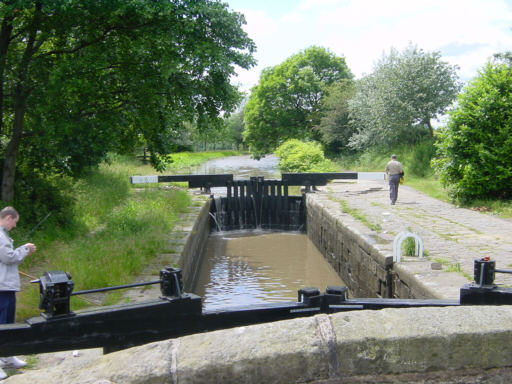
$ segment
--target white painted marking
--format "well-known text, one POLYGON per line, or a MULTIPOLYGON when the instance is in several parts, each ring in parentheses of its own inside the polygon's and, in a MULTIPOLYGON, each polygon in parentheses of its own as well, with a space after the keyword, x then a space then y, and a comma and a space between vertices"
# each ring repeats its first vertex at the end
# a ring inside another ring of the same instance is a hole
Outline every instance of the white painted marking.
POLYGON ((290 313, 294 313, 307 312, 319 311, 320 309, 320 307, 315 307, 313 308, 308 308, 298 309, 294 309, 290 310, 290 313))
POLYGON ((338 309, 364 309, 364 306, 362 305, 329 305, 329 308, 338 309))
POLYGON ((148 183, 158 183, 158 176, 131 176, 130 179, 131 184, 148 183))

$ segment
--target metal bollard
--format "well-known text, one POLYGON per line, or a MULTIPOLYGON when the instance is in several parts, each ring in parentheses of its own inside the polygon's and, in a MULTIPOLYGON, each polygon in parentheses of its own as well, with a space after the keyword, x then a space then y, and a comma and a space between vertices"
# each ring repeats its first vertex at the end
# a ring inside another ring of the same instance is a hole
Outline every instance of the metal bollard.
POLYGON ((488 257, 483 258, 474 260, 474 279, 475 283, 481 286, 488 286, 493 285, 495 277, 496 262, 488 257))
POLYGON ((160 286, 162 295, 168 297, 172 297, 181 298, 183 290, 182 273, 181 269, 168 267, 160 271, 160 286))
POLYGON ((317 298, 320 296, 320 292, 318 288, 314 287, 309 287, 311 288, 302 288, 298 290, 298 302, 302 303, 306 305, 312 305, 317 304, 315 298, 317 298))

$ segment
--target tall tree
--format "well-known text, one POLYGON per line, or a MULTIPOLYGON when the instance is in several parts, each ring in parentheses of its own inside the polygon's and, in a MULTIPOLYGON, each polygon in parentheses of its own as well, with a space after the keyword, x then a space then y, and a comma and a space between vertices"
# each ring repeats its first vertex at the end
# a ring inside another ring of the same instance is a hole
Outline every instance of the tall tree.
POLYGON ((321 137, 321 141, 325 146, 327 153, 335 154, 350 152, 349 141, 354 132, 353 126, 350 121, 348 104, 354 93, 354 84, 352 80, 344 79, 332 85, 323 99, 321 107, 321 117, 319 123, 315 128, 319 133, 321 137))
POLYGON ((440 130, 438 144, 438 155, 434 163, 443 184, 450 188, 453 198, 465 202, 475 199, 504 198, 512 198, 512 51, 507 53, 495 55, 493 61, 489 62, 470 83, 459 96, 457 108, 451 112, 447 125, 440 130))
POLYGON ((249 146, 251 152, 257 157, 270 152, 289 138, 312 138, 317 137, 312 128, 318 124, 319 119, 320 101, 328 86, 341 79, 351 79, 352 75, 345 62, 344 58, 336 56, 325 48, 313 46, 287 59, 282 63, 274 67, 263 70, 258 84, 253 88, 244 112, 245 127, 244 134, 244 140, 249 146))
POLYGON ((359 149, 379 144, 398 144, 405 141, 414 142, 423 135, 433 135, 432 119, 445 112, 455 99, 461 87, 456 73, 457 67, 442 61, 439 52, 428 53, 411 45, 402 52, 391 49, 390 54, 382 58, 376 65, 373 73, 363 78, 357 82, 355 95, 349 104, 350 113, 357 132, 351 139, 351 146, 359 149))
POLYGON ((243 144, 244 119, 244 115, 243 110, 239 110, 231 115, 226 119, 225 123, 227 127, 227 140, 231 143, 239 150, 243 144))
POLYGON ((121 151, 129 149, 143 138, 153 154, 169 152, 185 121, 195 121, 200 128, 220 120, 221 111, 232 111, 240 98, 239 91, 228 83, 236 65, 248 69, 253 63, 254 44, 242 30, 243 16, 229 11, 227 5, 214 0, 111 0, 107 1, 85 0, 13 0, 0 3, 0 144, 4 149, 2 172, 1 199, 8 202, 13 199, 16 170, 22 166, 34 172, 76 173, 101 161, 109 151, 121 151))

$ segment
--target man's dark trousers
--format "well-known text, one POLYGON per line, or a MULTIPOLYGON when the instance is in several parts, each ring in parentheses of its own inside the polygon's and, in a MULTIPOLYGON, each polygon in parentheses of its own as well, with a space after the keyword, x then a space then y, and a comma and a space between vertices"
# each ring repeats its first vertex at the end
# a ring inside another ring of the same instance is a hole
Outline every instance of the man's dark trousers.
POLYGON ((394 205, 396 202, 398 194, 398 189, 401 176, 400 174, 396 174, 394 175, 390 175, 389 179, 390 195, 391 204, 394 205))
POLYGON ((16 297, 14 291, 0 291, 0 324, 9 324, 14 323, 15 319, 16 297))

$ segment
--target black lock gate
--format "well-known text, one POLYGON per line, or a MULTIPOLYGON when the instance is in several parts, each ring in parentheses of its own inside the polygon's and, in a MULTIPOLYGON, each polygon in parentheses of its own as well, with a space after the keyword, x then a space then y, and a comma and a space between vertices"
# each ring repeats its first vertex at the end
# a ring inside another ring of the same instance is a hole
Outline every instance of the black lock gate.
POLYGON ((266 180, 262 177, 251 177, 250 180, 235 180, 226 184, 227 189, 226 196, 212 197, 211 211, 213 223, 210 227, 220 230, 257 229, 299 230, 304 228, 305 220, 305 196, 290 196, 288 190, 288 183, 283 180, 266 180))

